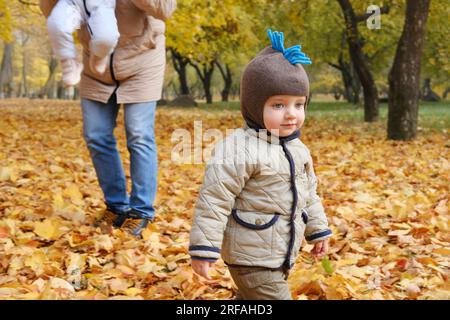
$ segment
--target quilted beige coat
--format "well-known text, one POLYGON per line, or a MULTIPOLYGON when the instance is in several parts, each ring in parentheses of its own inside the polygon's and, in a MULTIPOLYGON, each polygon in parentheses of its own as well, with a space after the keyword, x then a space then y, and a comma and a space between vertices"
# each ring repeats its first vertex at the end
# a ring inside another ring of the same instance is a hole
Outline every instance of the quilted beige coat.
POLYGON ((317 181, 314 171, 312 158, 307 147, 298 139, 300 132, 284 138, 268 135, 263 131, 257 131, 245 125, 217 144, 207 165, 203 183, 196 206, 190 237, 189 252, 193 259, 216 261, 221 255, 226 264, 244 266, 258 266, 270 268, 290 268, 296 260, 303 238, 311 244, 331 236, 323 206, 316 191, 317 181))

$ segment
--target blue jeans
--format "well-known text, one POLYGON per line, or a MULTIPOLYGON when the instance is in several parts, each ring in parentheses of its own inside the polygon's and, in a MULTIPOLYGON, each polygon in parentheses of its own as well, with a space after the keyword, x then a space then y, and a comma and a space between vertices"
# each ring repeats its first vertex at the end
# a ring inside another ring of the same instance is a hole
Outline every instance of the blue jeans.
POLYGON ((130 169, 132 184, 131 196, 126 193, 126 179, 119 153, 116 146, 116 140, 113 133, 120 105, 116 104, 116 98, 114 94, 106 104, 86 99, 81 100, 83 120, 83 134, 93 162, 100 186, 103 192, 106 204, 114 213, 123 214, 131 210, 144 218, 153 220, 155 212, 153 205, 156 196, 158 163, 154 129, 154 124, 156 101, 141 103, 124 104, 127 147, 130 154, 130 169))

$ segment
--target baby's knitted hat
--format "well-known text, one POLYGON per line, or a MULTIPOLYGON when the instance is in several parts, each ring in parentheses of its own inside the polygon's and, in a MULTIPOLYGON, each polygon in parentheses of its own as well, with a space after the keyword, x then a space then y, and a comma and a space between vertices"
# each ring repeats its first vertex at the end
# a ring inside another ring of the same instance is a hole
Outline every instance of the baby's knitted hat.
POLYGON ((263 113, 264 105, 268 98, 274 95, 291 95, 306 96, 307 100, 305 104, 305 110, 309 100, 309 81, 306 73, 301 64, 311 64, 311 61, 301 50, 300 44, 284 50, 284 36, 283 32, 273 32, 269 28, 268 33, 272 45, 262 50, 256 57, 251 60, 245 68, 241 80, 241 90, 240 94, 241 106, 241 113, 249 126, 256 129, 264 129, 263 113))

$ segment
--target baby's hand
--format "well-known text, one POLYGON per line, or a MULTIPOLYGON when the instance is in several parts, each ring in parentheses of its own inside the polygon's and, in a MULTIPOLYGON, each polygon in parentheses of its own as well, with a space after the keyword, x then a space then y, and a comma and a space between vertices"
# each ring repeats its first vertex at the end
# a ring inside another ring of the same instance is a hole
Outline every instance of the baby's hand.
POLYGON ((208 275, 209 268, 210 270, 214 265, 214 263, 212 262, 200 260, 192 259, 191 265, 194 272, 203 277, 209 280, 212 278, 208 275))
POLYGON ((314 244, 314 247, 312 251, 313 256, 318 258, 322 258, 327 254, 328 250, 328 239, 325 239, 314 244))

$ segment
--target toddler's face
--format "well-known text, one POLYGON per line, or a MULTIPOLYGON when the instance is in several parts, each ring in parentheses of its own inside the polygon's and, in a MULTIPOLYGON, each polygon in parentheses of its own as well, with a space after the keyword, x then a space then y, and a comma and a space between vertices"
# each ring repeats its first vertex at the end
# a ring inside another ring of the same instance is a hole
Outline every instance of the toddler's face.
POLYGON ((266 100, 264 107, 264 113, 263 115, 265 128, 273 134, 281 137, 290 135, 303 125, 305 117, 304 106, 306 102, 306 96, 279 95, 275 95, 266 100))

